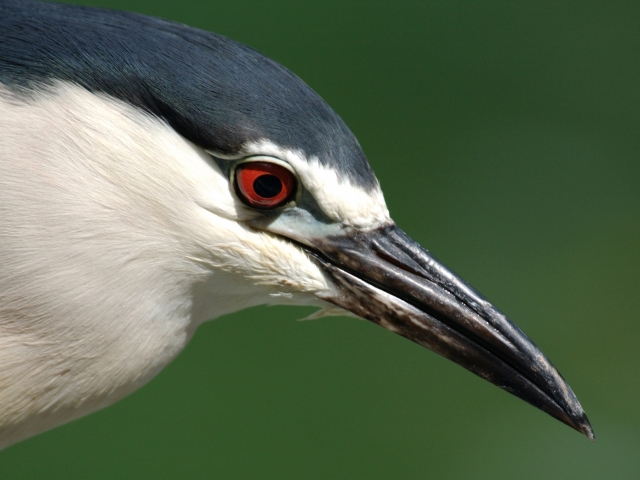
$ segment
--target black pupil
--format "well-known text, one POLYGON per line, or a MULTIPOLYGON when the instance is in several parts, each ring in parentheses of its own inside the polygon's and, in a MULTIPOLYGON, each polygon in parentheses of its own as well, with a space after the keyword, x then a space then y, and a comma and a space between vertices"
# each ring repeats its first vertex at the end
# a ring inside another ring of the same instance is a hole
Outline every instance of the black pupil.
POLYGON ((260 196, 264 198, 271 198, 276 196, 283 190, 283 185, 281 181, 278 177, 269 174, 265 174, 257 178, 254 182, 253 187, 255 192, 260 196))

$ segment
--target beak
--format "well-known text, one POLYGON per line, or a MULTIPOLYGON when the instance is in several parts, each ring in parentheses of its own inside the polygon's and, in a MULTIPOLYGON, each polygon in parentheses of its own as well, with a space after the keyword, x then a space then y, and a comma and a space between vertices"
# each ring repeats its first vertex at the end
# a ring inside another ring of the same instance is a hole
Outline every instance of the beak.
POLYGON ((594 434, 588 419, 572 390, 549 360, 523 332, 481 295, 414 241, 394 224, 367 232, 358 232, 307 240, 303 246, 324 270, 336 285, 336 292, 323 299, 405 337, 451 360, 479 376, 553 416, 593 440, 594 434))

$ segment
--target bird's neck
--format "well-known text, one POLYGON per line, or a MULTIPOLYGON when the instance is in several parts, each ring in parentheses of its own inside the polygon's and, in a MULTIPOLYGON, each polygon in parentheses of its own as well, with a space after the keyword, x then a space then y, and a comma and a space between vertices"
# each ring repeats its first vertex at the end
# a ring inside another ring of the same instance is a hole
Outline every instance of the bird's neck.
POLYGON ((0 447, 108 405, 147 382, 180 352, 199 323, 233 309, 227 294, 216 295, 212 270, 191 259, 198 254, 198 234, 191 227, 203 213, 193 202, 191 185, 198 182, 198 158, 189 144, 162 123, 77 88, 28 100, 0 90, 0 212, 2 216, 0 230, 0 447), (192 166, 186 174, 180 160, 192 166))

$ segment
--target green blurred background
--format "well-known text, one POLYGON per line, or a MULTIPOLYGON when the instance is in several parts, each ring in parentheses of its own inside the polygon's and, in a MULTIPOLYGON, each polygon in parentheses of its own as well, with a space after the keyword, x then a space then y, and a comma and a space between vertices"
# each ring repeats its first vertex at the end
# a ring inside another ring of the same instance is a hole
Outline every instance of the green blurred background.
POLYGON ((136 478, 449 478, 602 479, 640 478, 640 319, 638 313, 640 257, 640 4, 607 2, 256 2, 240 1, 196 2, 88 0, 77 3, 143 12, 211 30, 248 44, 292 69, 326 99, 356 133, 382 184, 392 214, 399 225, 492 300, 532 337, 562 371, 586 409, 598 438, 594 444, 557 421, 421 347, 369 323, 343 317, 296 323, 311 311, 303 308, 258 307, 203 324, 186 350, 150 384, 112 407, 14 446, 0 453, 1 478, 115 479, 136 478))

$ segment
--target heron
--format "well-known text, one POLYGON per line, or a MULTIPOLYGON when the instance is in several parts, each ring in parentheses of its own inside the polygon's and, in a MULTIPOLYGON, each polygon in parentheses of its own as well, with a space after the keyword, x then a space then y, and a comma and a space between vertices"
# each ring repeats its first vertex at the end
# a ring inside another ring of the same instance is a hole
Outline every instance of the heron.
POLYGON ((202 322, 252 306, 280 304, 319 307, 316 316, 349 315, 366 319, 438 353, 593 439, 593 430, 577 398, 551 362, 521 330, 485 298, 401 230, 391 219, 379 184, 355 136, 324 100, 291 71, 247 46, 213 33, 140 14, 24 0, 0 0, 0 449, 110 405, 145 384, 178 355, 202 322))

